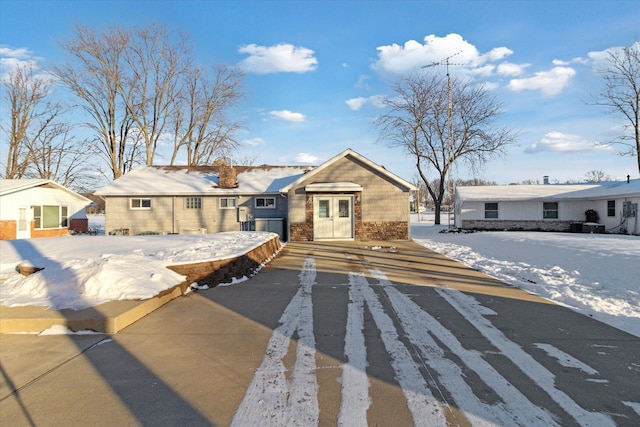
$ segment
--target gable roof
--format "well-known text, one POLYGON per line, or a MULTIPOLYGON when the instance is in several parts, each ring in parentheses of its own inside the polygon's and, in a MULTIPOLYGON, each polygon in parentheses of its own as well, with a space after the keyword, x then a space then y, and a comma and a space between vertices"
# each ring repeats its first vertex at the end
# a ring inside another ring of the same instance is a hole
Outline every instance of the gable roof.
POLYGON ((281 189, 281 192, 287 192, 315 175, 325 169, 330 167, 339 160, 347 157, 351 157, 355 159, 359 162, 374 170, 394 183, 398 186, 406 188, 408 190, 416 190, 415 186, 407 181, 392 173, 383 167, 375 163, 349 148, 320 165, 303 176, 301 176, 297 179, 281 189))
POLYGON ((0 196, 3 196, 16 193, 37 187, 45 187, 58 189, 77 199, 88 202, 87 204, 91 203, 91 200, 51 180, 45 179, 2 179, 0 182, 0 196))
POLYGON ((559 184, 525 185, 481 186, 464 186, 456 187, 456 194, 460 201, 525 201, 554 200, 605 199, 615 197, 640 197, 640 179, 628 182, 609 182, 586 184, 559 184))
POLYGON ((280 188, 304 174, 310 168, 301 166, 240 166, 234 167, 237 174, 237 186, 233 188, 223 188, 219 186, 220 173, 222 166, 201 166, 197 167, 179 166, 143 166, 135 169, 95 192, 98 196, 122 196, 141 195, 148 196, 171 195, 226 195, 278 194, 280 188))

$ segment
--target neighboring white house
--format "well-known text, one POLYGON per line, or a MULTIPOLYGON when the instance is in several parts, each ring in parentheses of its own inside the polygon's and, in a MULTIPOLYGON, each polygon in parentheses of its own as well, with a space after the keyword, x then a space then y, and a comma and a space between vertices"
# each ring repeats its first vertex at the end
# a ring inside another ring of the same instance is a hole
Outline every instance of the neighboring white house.
POLYGON ((627 181, 580 184, 563 184, 525 185, 457 187, 455 191, 455 226, 462 229, 497 230, 584 231, 591 231, 617 233, 640 234, 640 225, 638 217, 638 205, 640 201, 640 179, 627 181), (586 210, 594 210, 598 216, 597 222, 586 217, 586 210))
POLYGON ((17 180, 0 180, 0 239, 7 240, 37 237, 50 237, 68 234, 70 229, 81 232, 87 231, 87 219, 85 211, 85 207, 90 204, 90 200, 50 180, 42 179, 19 179, 17 180))

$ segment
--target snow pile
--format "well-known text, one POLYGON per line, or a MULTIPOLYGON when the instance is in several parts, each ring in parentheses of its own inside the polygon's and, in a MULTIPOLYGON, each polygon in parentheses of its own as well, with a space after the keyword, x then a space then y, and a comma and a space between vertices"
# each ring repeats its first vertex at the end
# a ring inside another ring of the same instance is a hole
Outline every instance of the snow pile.
POLYGON ((223 259, 240 256, 274 238, 277 234, 261 232, 230 232, 211 235, 134 236, 79 236, 0 241, 0 302, 5 306, 35 305, 58 309, 67 308, 77 310, 116 300, 148 299, 182 282, 185 277, 166 268, 167 266, 223 259), (45 268, 35 274, 23 277, 15 269, 19 264, 45 268))
POLYGON ((412 237, 417 243, 505 282, 566 306, 630 333, 640 337, 640 238, 626 235, 520 232, 439 233, 447 226, 436 226, 426 223, 412 223, 412 237))

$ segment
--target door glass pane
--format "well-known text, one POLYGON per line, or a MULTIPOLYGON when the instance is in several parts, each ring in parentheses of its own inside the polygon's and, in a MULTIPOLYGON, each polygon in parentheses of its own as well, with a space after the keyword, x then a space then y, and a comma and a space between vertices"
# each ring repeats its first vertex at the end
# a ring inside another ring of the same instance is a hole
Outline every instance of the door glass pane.
POLYGON ((349 204, 350 206, 349 200, 339 200, 339 217, 342 218, 348 218, 350 217, 349 210, 349 204))
POLYGON ((319 218, 329 218, 330 214, 329 213, 329 200, 320 200, 319 203, 319 218))
POLYGON ((27 217, 26 208, 19 208, 19 224, 18 229, 21 231, 27 230, 27 217))

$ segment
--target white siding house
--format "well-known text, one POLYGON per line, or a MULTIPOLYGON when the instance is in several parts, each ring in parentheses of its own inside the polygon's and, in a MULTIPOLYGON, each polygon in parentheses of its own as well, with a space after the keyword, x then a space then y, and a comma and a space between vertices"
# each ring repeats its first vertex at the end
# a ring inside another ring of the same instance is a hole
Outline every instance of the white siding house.
POLYGON ((631 181, 561 185, 554 184, 536 185, 528 185, 457 187, 455 193, 455 226, 462 229, 499 230, 584 231, 591 231, 617 233, 640 234, 640 225, 637 212, 640 201, 640 179, 631 181), (587 218, 586 211, 596 211, 597 219, 587 218))
POLYGON ((69 230, 86 231, 87 223, 85 208, 92 201, 50 180, 42 179, 21 179, 19 180, 0 180, 0 239, 7 240, 36 237, 49 237, 69 234, 69 230))

